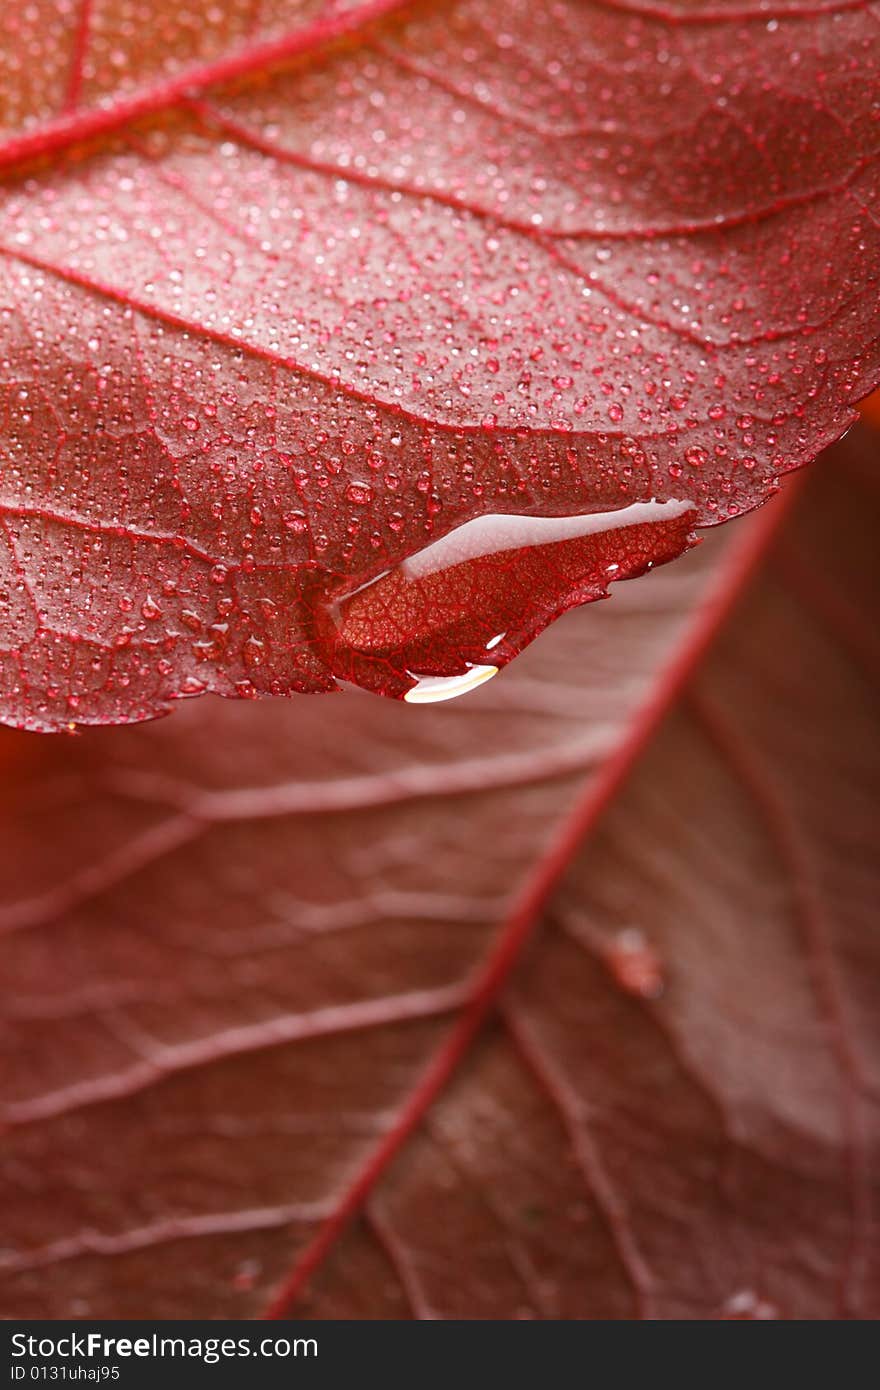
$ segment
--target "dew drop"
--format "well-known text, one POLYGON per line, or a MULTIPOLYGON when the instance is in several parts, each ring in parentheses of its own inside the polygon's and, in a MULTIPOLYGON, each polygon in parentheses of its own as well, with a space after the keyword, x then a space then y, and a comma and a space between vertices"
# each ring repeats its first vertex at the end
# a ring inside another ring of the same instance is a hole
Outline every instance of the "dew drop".
POLYGON ((671 558, 686 548, 694 517, 693 503, 683 500, 652 500, 605 512, 557 517, 494 513, 469 520, 379 575, 320 580, 312 603, 317 636, 330 667, 339 680, 413 703, 432 703, 466 693, 496 673, 556 617, 571 606, 606 596, 610 581, 641 574, 652 564, 671 558))
POLYGON ((357 506, 364 506, 369 504, 373 495, 372 488, 368 483, 353 481, 347 486, 345 494, 348 501, 357 506))
POLYGON ((608 949, 607 958, 609 967, 617 984, 628 993, 642 999, 657 999, 663 994, 665 986, 664 968, 661 957, 639 928, 628 928, 618 934, 608 949))
POLYGON ((777 1320, 780 1316, 780 1310, 776 1305, 752 1289, 746 1288, 737 1291, 725 1301, 722 1316, 725 1320, 777 1320))
POLYGON ((691 446, 685 452, 685 459, 692 467, 701 467, 707 462, 709 457, 708 453, 705 449, 698 446, 691 446))
POLYGON ((428 676, 420 677, 411 672, 417 683, 403 695, 404 701, 415 704, 432 704, 450 700, 470 692, 490 679, 498 673, 499 668, 491 665, 472 665, 463 674, 446 677, 428 676))

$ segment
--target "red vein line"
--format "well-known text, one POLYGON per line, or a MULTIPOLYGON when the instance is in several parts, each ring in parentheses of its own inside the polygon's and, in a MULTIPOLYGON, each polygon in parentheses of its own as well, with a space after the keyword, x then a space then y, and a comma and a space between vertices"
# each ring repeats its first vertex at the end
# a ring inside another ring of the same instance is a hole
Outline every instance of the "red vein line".
POLYGON ((396 1238, 392 1227, 372 1205, 366 1204, 362 1218, 366 1228, 391 1270, 404 1294, 412 1318, 416 1320, 431 1320, 434 1316, 433 1310, 425 1298, 415 1272, 396 1238))
POLYGON ((27 1272, 90 1256, 112 1257, 190 1239, 198 1239, 222 1234, 274 1229, 281 1226, 305 1222, 316 1215, 316 1203, 295 1204, 284 1206, 236 1210, 231 1212, 203 1213, 190 1216, 173 1216, 117 1234, 108 1234, 92 1229, 16 1255, 0 1255, 0 1271, 4 1276, 27 1272))
POLYGON ((84 66, 89 44, 89 40, 93 11, 93 0, 80 0, 80 11, 75 34, 64 109, 68 112, 73 112, 78 104, 81 92, 84 74, 84 66))
POLYGON ((501 1010, 501 1017, 520 1060, 544 1095, 549 1098, 574 1153, 586 1191, 603 1221, 623 1272, 630 1282, 639 1319, 650 1320, 655 1316, 652 1298, 656 1281, 632 1231, 629 1227, 625 1201, 618 1194, 604 1163, 600 1150, 578 1113, 566 1083, 549 1065, 542 1048, 519 1013, 509 1006, 501 1010))
POLYGON ((197 93, 215 85, 227 83, 317 49, 409 4, 412 0, 366 0, 350 11, 316 21, 307 27, 265 42, 245 46, 239 51, 209 62, 192 66, 172 78, 136 92, 114 104, 65 114, 48 122, 38 129, 13 137, 0 147, 0 169, 31 159, 56 153, 78 143, 118 130, 134 120, 155 114, 177 104, 183 97, 197 93))
MULTIPOLYGON (((404 1021, 437 1019, 459 1007, 466 989, 454 983, 431 990, 417 990, 377 1000, 366 999, 316 1009, 312 1014, 280 1014, 255 1024, 230 1027, 222 1032, 179 1044, 165 1045, 138 1039, 141 1054, 131 1065, 119 1071, 57 1089, 30 1100, 23 1100, 0 1106, 0 1133, 119 1099, 128 1099, 180 1074, 218 1063, 222 1059, 261 1052, 293 1043, 354 1032, 364 1032, 404 1021)), ((135 1039, 120 1033, 121 1040, 131 1048, 135 1039)), ((105 1014, 100 1021, 109 1028, 109 1015, 105 1014)))
POLYGON ((871 1202, 859 1092, 866 1086, 859 1058, 848 1035, 845 1007, 833 953, 823 922, 821 904, 810 861, 790 812, 744 736, 738 731, 718 702, 703 690, 688 691, 688 704, 706 735, 759 811, 790 881, 796 922, 806 949, 808 971, 819 1014, 841 1082, 841 1120, 846 1160, 851 1186, 851 1214, 850 1267, 841 1280, 842 1316, 859 1316, 852 1305, 852 1285, 856 1269, 860 1271, 865 1262, 864 1242, 871 1225, 871 1202))
MULTIPOLYGON (((481 423, 459 422, 431 417, 395 401, 377 399, 369 390, 355 386, 336 374, 312 367, 292 357, 189 318, 146 300, 73 267, 54 263, 46 257, 0 242, 0 255, 83 289, 170 328, 277 367, 281 367, 325 387, 343 397, 413 423, 419 427, 460 437, 483 436, 488 438, 519 437, 523 424, 487 426, 481 423)), ((626 431, 594 428, 574 436, 602 433, 606 438, 669 439, 667 431, 633 434, 626 431)), ((531 438, 571 440, 571 432, 552 425, 530 428, 531 438)))
MULTIPOLYGON (((209 100, 186 96, 185 105, 207 130, 229 135, 236 142, 279 163, 336 178, 367 188, 429 202, 491 223, 529 238, 551 255, 554 242, 604 241, 644 241, 660 236, 690 236, 705 233, 722 233, 734 228, 763 222, 789 211, 811 205, 847 191, 879 158, 876 152, 860 157, 836 183, 778 196, 772 202, 701 221, 697 219, 651 226, 650 238, 642 227, 598 228, 587 226, 537 228, 528 222, 435 186, 370 172, 353 165, 318 158, 278 143, 233 117, 209 100)), ((582 267, 559 256, 560 263, 581 279, 588 279, 582 267)), ((517 123, 505 113, 482 107, 501 122, 517 123)), ((800 325, 788 331, 794 336, 812 331, 811 326, 800 325)), ((603 290, 601 282, 589 280, 591 289, 603 290)), ((672 332, 682 331, 679 326, 661 324, 672 332)), ((733 339, 738 346, 748 345, 749 339, 733 339)), ((638 317, 636 309, 628 311, 638 317)))
MULTIPOLYGON (((56 264, 43 256, 0 241, 0 255, 76 286, 168 327, 276 367, 281 367, 335 392, 340 396, 424 428, 455 437, 519 438, 523 427, 521 423, 488 427, 482 423, 460 422, 429 416, 397 401, 378 399, 367 389, 357 387, 337 374, 312 367, 292 357, 189 318, 146 300, 73 267, 56 264)), ((563 440, 590 438, 601 433, 606 439, 647 440, 669 440, 668 431, 632 431, 594 427, 573 433, 552 424, 529 428, 530 439, 563 440)), ((837 425, 825 437, 819 434, 814 438, 815 454, 839 439, 842 433, 857 417, 854 411, 843 427, 837 425)), ((832 319, 846 312, 849 306, 845 303, 832 315, 832 319)), ((698 340, 707 349, 726 346, 698 340)), ((720 524, 706 519, 700 525, 720 524)), ((785 465, 793 469, 801 465, 796 462, 785 465)))
POLYGON ((554 843, 521 892, 477 972, 469 1003, 429 1060, 423 1074, 392 1125, 351 1182, 335 1210, 304 1249, 262 1316, 272 1319, 285 1317, 319 1265, 359 1210, 392 1161, 455 1072, 488 1017, 525 946, 537 928, 540 913, 576 850, 619 790, 739 597, 741 590, 761 560, 800 489, 798 482, 787 486, 780 500, 760 512, 738 540, 716 587, 694 619, 689 632, 633 722, 627 737, 587 786, 582 797, 561 826, 554 843))
MULTIPOLYGON (((128 123, 174 106, 182 97, 259 72, 332 42, 410 5, 413 0, 364 0, 363 4, 347 12, 319 20, 305 28, 265 42, 246 45, 240 51, 209 62, 194 65, 174 77, 139 91, 111 105, 65 113, 38 128, 12 138, 0 147, 0 170, 20 162, 59 152, 75 144, 119 129, 128 123)), ((626 4, 616 0, 595 0, 597 7, 643 17, 673 26, 725 24, 763 19, 764 11, 745 7, 740 11, 710 10, 693 15, 646 4, 626 4)), ((91 0, 84 0, 68 88, 68 106, 78 97, 91 0)), ((866 8, 865 0, 843 0, 827 5, 814 2, 786 13, 783 18, 791 20, 866 8)))
MULTIPOLYGON (((44 257, 0 242, 0 254, 109 300, 166 326, 278 367, 283 367, 361 403, 376 406, 376 399, 367 391, 348 384, 335 375, 312 368, 290 357, 231 334, 194 321, 72 267, 59 265, 44 257)), ((456 425, 433 421, 396 403, 379 402, 379 408, 427 427, 473 433, 485 433, 485 426, 456 425)))
MULTIPOLYGON (((560 251, 557 243, 568 244, 582 240, 621 241, 645 241, 644 229, 600 231, 589 228, 543 228, 539 231, 528 223, 439 188, 369 172, 344 164, 318 158, 268 139, 245 123, 230 117, 209 101, 192 99, 185 104, 206 129, 225 134, 242 147, 261 154, 279 164, 340 179, 374 191, 402 194, 414 200, 426 201, 504 229, 529 240, 561 268, 634 319, 651 324, 704 350, 739 352, 753 345, 801 337, 826 327, 845 314, 876 282, 870 279, 855 295, 834 307, 824 318, 810 325, 781 326, 750 335, 714 336, 708 329, 706 336, 685 324, 678 324, 632 303, 606 283, 592 279, 578 262, 560 251)), ((858 161, 837 185, 779 197, 774 203, 703 223, 694 222, 655 227, 651 235, 684 236, 712 230, 716 234, 738 226, 764 221, 797 207, 812 204, 849 188, 878 156, 872 155, 858 161)))
POLYGON ((418 765, 394 771, 321 781, 285 783, 266 787, 214 792, 178 785, 169 779, 125 776, 102 778, 101 785, 114 795, 150 803, 163 800, 178 811, 41 893, 0 905, 0 936, 51 924, 205 835, 214 826, 226 823, 305 816, 310 818, 451 796, 512 786, 522 786, 584 772, 597 760, 596 740, 586 737, 546 749, 475 757, 450 765, 441 777, 434 768, 418 765))
MULTIPOLYGON (((0 499, 0 518, 13 517, 24 520, 34 520, 71 529, 106 535, 135 544, 144 543, 159 546, 171 546, 208 565, 216 564, 218 560, 182 534, 170 532, 154 532, 126 523, 110 522, 97 518, 82 517, 72 513, 56 512, 47 507, 20 505, 0 499)), ((231 563, 226 567, 233 568, 231 563)))
MULTIPOLYGON (((0 170, 25 161, 57 153, 85 141, 120 130, 132 122, 188 102, 212 88, 277 66, 285 61, 320 48, 413 4, 413 0, 367 0, 355 9, 270 41, 246 46, 243 50, 212 62, 194 65, 175 77, 139 91, 113 105, 73 111, 81 88, 82 67, 88 40, 92 0, 84 0, 77 32, 64 115, 0 145, 0 170)), ((789 208, 812 202, 848 186, 871 161, 870 155, 859 161, 838 187, 788 195, 768 207, 734 213, 721 224, 713 220, 702 223, 696 221, 652 229, 652 234, 682 235, 751 223, 789 208)), ((653 8, 619 4, 612 0, 593 0, 597 7, 645 16, 677 27, 693 23, 710 24, 762 18, 762 10, 737 12, 711 11, 693 16, 653 8)), ((837 5, 818 5, 786 14, 791 19, 865 8, 864 0, 841 0, 837 5)), ((558 235, 600 236, 604 239, 627 239, 644 233, 605 231, 598 234, 586 229, 558 235)), ((516 117, 492 111, 500 119, 509 119, 516 125, 516 117)), ((458 200, 449 199, 450 206, 458 206, 458 200)))

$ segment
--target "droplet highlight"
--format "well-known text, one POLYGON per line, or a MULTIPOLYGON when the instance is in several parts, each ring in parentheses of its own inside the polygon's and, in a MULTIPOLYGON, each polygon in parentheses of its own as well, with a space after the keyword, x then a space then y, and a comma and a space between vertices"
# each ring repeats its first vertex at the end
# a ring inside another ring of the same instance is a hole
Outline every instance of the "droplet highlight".
POLYGON ((403 695, 404 700, 413 704, 433 704, 451 700, 468 693, 484 684, 498 673, 499 667, 492 665, 475 665, 469 667, 463 674, 445 677, 428 676, 416 678, 416 684, 403 695))

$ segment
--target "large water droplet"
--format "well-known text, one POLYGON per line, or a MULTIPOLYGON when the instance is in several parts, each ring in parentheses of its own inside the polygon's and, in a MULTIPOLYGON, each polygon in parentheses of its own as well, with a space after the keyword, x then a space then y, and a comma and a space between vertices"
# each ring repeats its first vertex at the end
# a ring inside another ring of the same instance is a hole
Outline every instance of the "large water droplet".
POLYGON ((470 520, 378 576, 337 577, 323 587, 316 609, 316 634, 336 679, 415 704, 452 698, 476 687, 505 665, 550 622, 573 605, 607 596, 609 582, 639 574, 652 565, 674 557, 688 546, 694 517, 692 502, 651 500, 610 511, 559 517, 493 514, 470 520))

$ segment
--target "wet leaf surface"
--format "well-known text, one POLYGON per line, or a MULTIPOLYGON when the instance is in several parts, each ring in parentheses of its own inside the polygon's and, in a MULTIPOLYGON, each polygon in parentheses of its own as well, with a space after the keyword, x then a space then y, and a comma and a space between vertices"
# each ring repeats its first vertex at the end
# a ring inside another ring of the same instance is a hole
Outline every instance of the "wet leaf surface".
POLYGON ((691 505, 694 523, 722 521, 764 500, 779 478, 841 434, 877 377, 877 5, 679 6, 481 0, 412 4, 134 4, 103 0, 76 8, 11 8, 0 29, 5 110, 0 120, 0 295, 4 404, 0 427, 0 716, 32 730, 143 719, 204 690, 239 696, 333 689, 341 677, 400 696, 424 677, 504 662, 556 613, 686 546, 686 535, 606 528, 603 572, 589 553, 564 562, 516 552, 496 564, 494 595, 533 588, 540 611, 512 614, 514 638, 487 662, 483 627, 462 628, 460 573, 420 603, 384 589, 394 649, 378 619, 355 653, 328 631, 328 608, 478 518, 590 516, 653 501, 691 505))

